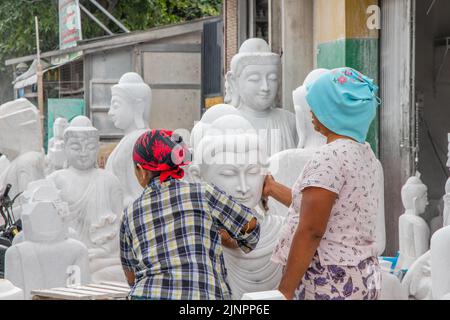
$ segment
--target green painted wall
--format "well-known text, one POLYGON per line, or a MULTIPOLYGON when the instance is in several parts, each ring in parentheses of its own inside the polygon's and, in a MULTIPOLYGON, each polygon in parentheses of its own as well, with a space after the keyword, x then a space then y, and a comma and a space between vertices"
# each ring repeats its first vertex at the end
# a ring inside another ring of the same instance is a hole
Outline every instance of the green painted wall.
MULTIPOLYGON (((367 38, 365 39, 345 39, 324 43, 318 45, 317 67, 331 69, 341 67, 351 67, 374 79, 377 86, 379 82, 379 40, 374 38, 367 38)), ((371 145, 375 153, 379 156, 379 112, 377 117, 372 124, 368 134, 367 140, 371 145)))

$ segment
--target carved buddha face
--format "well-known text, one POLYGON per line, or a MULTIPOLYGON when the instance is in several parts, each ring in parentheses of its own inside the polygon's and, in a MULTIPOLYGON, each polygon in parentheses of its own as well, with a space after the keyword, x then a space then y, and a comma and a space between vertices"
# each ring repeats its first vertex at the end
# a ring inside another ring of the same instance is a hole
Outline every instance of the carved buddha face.
POLYGON ((413 212, 417 215, 423 214, 425 211, 428 204, 428 200, 427 187, 423 184, 419 178, 415 177, 411 177, 402 188, 401 192, 401 196, 403 204, 406 210, 413 212))
POLYGON ((268 64, 266 65, 250 65, 246 66, 238 77, 237 82, 237 90, 241 99, 241 103, 251 108, 256 111, 264 111, 274 106, 274 102, 278 91, 278 76, 279 70, 277 65, 268 64))
POLYGON ((213 164, 206 164, 202 165, 202 174, 203 180, 215 185, 231 196, 236 200, 250 208, 253 208, 260 202, 265 177, 261 165, 252 161, 245 163, 239 159, 256 159, 257 155, 257 150, 251 150, 240 154, 232 152, 219 153, 213 157, 213 164), (222 159, 227 159, 225 164, 222 159))
POLYGON ((113 93, 111 102, 111 106, 108 114, 113 122, 115 127, 122 130, 125 130, 131 126, 132 126, 135 120, 134 109, 132 105, 132 99, 131 99, 123 94, 117 93, 113 93))
POLYGON ((68 160, 69 165, 79 170, 86 170, 94 168, 96 164, 99 150, 99 140, 97 132, 79 132, 73 131, 69 133, 65 143, 65 150, 66 156, 68 160))

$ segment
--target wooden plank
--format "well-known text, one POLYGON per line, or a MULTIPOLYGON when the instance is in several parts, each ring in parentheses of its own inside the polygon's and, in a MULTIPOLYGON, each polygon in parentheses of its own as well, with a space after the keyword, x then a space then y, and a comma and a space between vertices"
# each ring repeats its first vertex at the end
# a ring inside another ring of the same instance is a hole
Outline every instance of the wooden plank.
POLYGON ((117 287, 115 286, 100 284, 92 284, 87 287, 89 287, 102 288, 115 291, 124 292, 130 292, 130 288, 117 287))
POLYGON ((113 293, 117 293, 128 294, 130 291, 130 289, 119 288, 117 287, 113 287, 105 285, 91 284, 93 285, 88 285, 87 288, 89 288, 101 290, 106 290, 113 293))
POLYGON ((115 286, 128 289, 129 290, 130 290, 130 286, 128 284, 120 282, 106 281, 105 282, 101 282, 102 285, 106 285, 115 286))
POLYGON ((33 296, 33 299, 38 298, 36 299, 47 298, 57 299, 68 300, 90 300, 92 299, 90 295, 83 294, 71 292, 63 292, 56 290, 51 289, 47 290, 35 290, 31 291, 31 295, 33 296))
POLYGON ((83 290, 91 290, 94 292, 107 294, 109 298, 123 298, 127 297, 129 292, 112 290, 108 288, 102 288, 98 287, 95 285, 89 285, 85 287, 83 287, 83 290))
POLYGON ((63 293, 70 293, 68 294, 77 293, 82 295, 86 295, 86 296, 91 298, 92 299, 106 299, 110 298, 107 294, 85 289, 65 288, 56 288, 52 290, 55 291, 63 293))

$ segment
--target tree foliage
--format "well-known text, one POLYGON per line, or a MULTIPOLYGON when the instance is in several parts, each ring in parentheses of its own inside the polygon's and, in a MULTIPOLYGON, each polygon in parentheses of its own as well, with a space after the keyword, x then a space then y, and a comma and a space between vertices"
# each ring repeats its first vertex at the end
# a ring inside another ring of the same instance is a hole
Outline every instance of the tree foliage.
MULTIPOLYGON (((35 40, 34 15, 39 17, 41 44, 41 51, 56 50, 59 46, 58 7, 58 0, 0 0, 0 73, 4 73, 5 69, 4 61, 9 58, 32 54, 36 50, 35 40)), ((185 21, 205 16, 212 16, 220 14, 221 0, 96 0, 132 31, 145 30, 157 26, 185 21)), ((87 39, 105 35, 104 31, 82 12, 82 19, 83 37, 87 39)), ((118 33, 122 31, 112 22, 108 19, 88 0, 80 0, 81 3, 114 32, 118 33)))

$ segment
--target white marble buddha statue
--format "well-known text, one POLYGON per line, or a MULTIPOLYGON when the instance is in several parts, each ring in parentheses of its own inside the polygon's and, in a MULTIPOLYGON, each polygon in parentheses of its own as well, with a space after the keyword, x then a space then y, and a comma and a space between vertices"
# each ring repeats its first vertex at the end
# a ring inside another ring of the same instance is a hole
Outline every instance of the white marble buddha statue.
POLYGON ((31 290, 40 289, 46 289, 66 286, 71 276, 67 270, 77 269, 79 284, 88 284, 90 277, 88 252, 86 246, 79 241, 67 237, 67 225, 68 209, 60 200, 57 189, 53 186, 43 184, 32 191, 29 203, 23 204, 22 216, 24 241, 14 245, 7 249, 5 260, 5 278, 13 284, 23 290, 25 299, 31 299, 31 290))
POLYGON ((432 299, 432 281, 431 276, 432 272, 431 267, 431 250, 429 250, 414 261, 409 268, 407 272, 403 278, 401 284, 410 299, 421 300, 428 300, 432 299))
POLYGON ((0 175, 0 185, 12 184, 10 195, 12 197, 25 190, 29 182, 44 178, 45 158, 42 142, 42 136, 40 119, 38 109, 26 99, 19 99, 4 104, 0 106, 0 153, 4 154, 10 162, 8 166, 0 175))
MULTIPOLYGON (((301 173, 305 165, 313 155, 316 149, 326 144, 326 138, 315 130, 312 123, 311 110, 306 99, 306 87, 311 84, 322 75, 330 70, 324 69, 316 69, 309 73, 305 79, 303 85, 296 89, 293 93, 293 99, 295 111, 296 125, 299 142, 298 146, 287 150, 284 150, 272 155, 269 160, 270 164, 270 171, 276 181, 281 183, 287 186, 292 187, 301 173)), ((269 204, 277 209, 276 212, 286 216, 288 210, 285 206, 273 199, 269 199, 269 204)))
POLYGON ((425 220, 420 215, 424 213, 427 205, 428 205, 427 188, 420 179, 420 174, 415 175, 417 176, 410 177, 402 188, 401 193, 402 201, 406 212, 399 217, 399 250, 400 252, 398 266, 401 269, 408 269, 413 263, 417 259, 429 250, 430 232, 429 228, 425 220))
POLYGON ((124 136, 108 158, 105 169, 116 176, 120 181, 124 194, 124 199, 123 208, 127 207, 142 194, 143 189, 139 184, 134 173, 134 164, 132 160, 133 147, 138 137, 144 133, 149 127, 149 122, 151 105, 152 93, 150 88, 137 73, 126 73, 121 78, 118 84, 112 87, 112 97, 110 109, 108 114, 117 128, 123 130, 124 136))
POLYGON ((23 300, 24 298, 23 290, 14 286, 11 282, 5 279, 0 279, 0 301, 9 300, 23 300))
POLYGON ((66 162, 66 159, 64 149, 64 137, 63 135, 65 130, 69 125, 67 119, 59 117, 54 121, 53 130, 53 137, 49 140, 48 145, 47 160, 48 158, 48 168, 47 170, 48 174, 56 170, 63 169, 66 162))
POLYGON ((268 44, 263 39, 253 38, 245 41, 241 46, 238 54, 233 57, 231 62, 230 69, 226 76, 226 102, 236 107, 239 111, 253 126, 264 139, 267 144, 267 149, 269 155, 288 149, 294 148, 298 142, 295 126, 295 116, 290 112, 276 107, 275 100, 278 92, 279 78, 281 59, 279 55, 272 53, 268 44))
POLYGON ((267 164, 266 155, 264 150, 265 144, 260 144, 258 136, 249 122, 240 116, 234 115, 229 115, 220 118, 213 122, 210 128, 199 142, 194 152, 194 160, 189 169, 191 177, 208 182, 218 187, 238 201, 251 208, 255 209, 257 219, 261 226, 260 241, 254 250, 248 254, 243 253, 232 240, 223 240, 225 265, 227 270, 227 278, 230 285, 233 299, 241 299, 244 293, 267 291, 277 289, 282 273, 281 266, 274 263, 270 260, 274 248, 277 243, 280 231, 284 218, 274 214, 272 210, 265 211, 261 205, 261 197, 267 164))
POLYGON ((435 232, 431 239, 431 244, 430 248, 431 254, 431 273, 432 293, 433 299, 443 299, 446 295, 450 294, 450 226, 446 226, 435 232))
POLYGON ((190 139, 190 148, 195 149, 196 147, 196 142, 198 142, 202 139, 203 135, 211 126, 214 121, 221 117, 228 115, 240 115, 239 111, 233 106, 228 104, 219 104, 211 107, 207 109, 203 115, 200 121, 196 122, 191 132, 190 139))
POLYGON ((119 179, 108 171, 97 168, 97 160, 99 149, 99 131, 93 127, 91 121, 83 116, 78 116, 71 121, 70 125, 64 132, 65 151, 69 168, 56 171, 47 177, 60 190, 62 199, 69 204, 70 216, 70 227, 74 230, 80 240, 87 246, 89 253, 91 274, 93 282, 108 281, 120 281, 124 280, 119 257, 119 222, 123 207, 123 195, 119 179))

